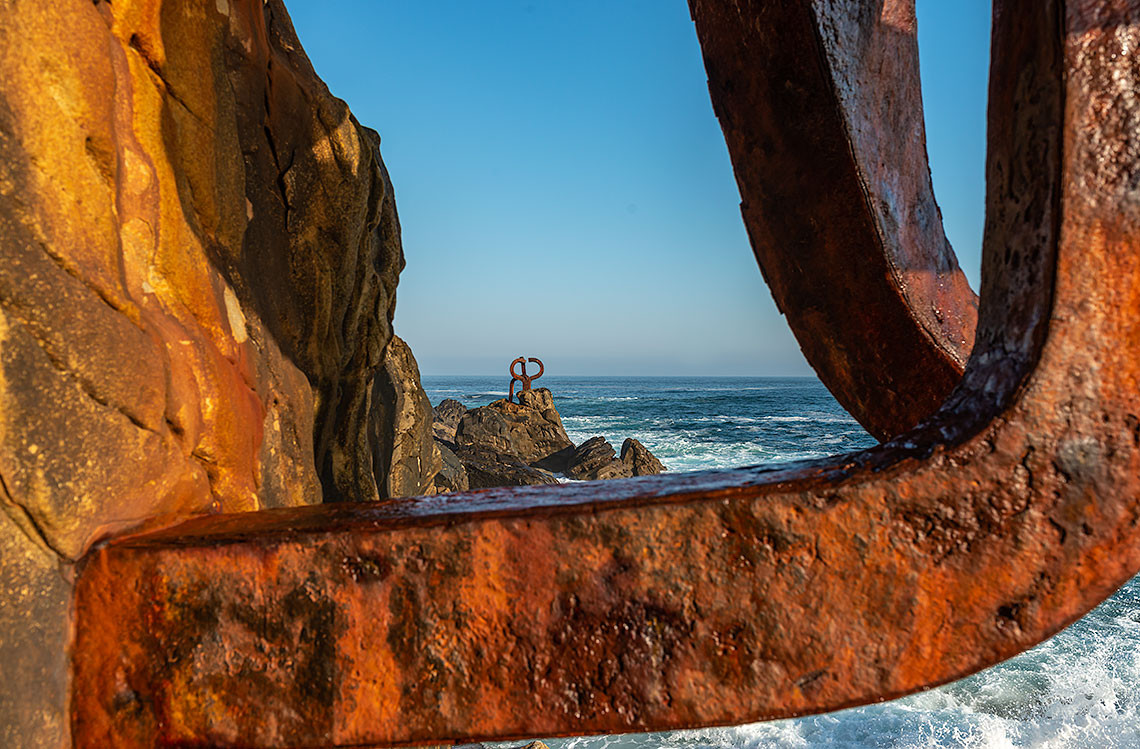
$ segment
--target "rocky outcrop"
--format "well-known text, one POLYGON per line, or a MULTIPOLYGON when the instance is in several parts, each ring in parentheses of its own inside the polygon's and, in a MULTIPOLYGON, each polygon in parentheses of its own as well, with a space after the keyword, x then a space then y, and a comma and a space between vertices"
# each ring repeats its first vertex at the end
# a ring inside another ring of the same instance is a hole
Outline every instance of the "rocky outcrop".
POLYGON ((456 443, 462 446, 477 446, 515 458, 523 463, 549 471, 560 472, 566 470, 573 452, 573 444, 567 436, 560 417, 553 406, 553 397, 548 389, 542 388, 524 392, 526 399, 517 404, 503 399, 469 411, 462 417, 456 431, 456 443))
POLYGON ((627 438, 622 445, 620 459, 629 469, 632 476, 641 476, 658 474, 666 470, 665 466, 639 441, 633 438, 627 438))
POLYGON ((578 480, 593 480, 628 477, 632 475, 630 467, 618 458, 612 445, 602 437, 598 436, 587 440, 577 447, 566 471, 568 477, 578 480))
MULTIPOLYGON (((25 4, 0 16, 0 510, 0 617, 4 682, 0 687, 0 744, 49 746, 69 743, 58 670, 58 641, 68 633, 66 568, 96 541, 131 528, 172 523, 191 514, 313 504, 325 497, 367 500, 421 486, 430 466, 421 431, 406 440, 391 431, 420 406, 406 404, 380 419, 371 410, 388 397, 375 379, 390 345, 397 279, 404 263, 393 193, 375 132, 360 125, 314 73, 280 0, 232 0, 187 4, 167 0, 25 4), (50 649, 52 658, 8 658, 13 642, 50 649), (47 590, 32 602, 20 591, 47 590)), ((413 403, 416 387, 396 382, 393 368, 387 381, 413 403)))
POLYGON ((437 473, 443 468, 443 461, 431 431, 431 404, 421 385, 418 366, 407 343, 393 335, 386 349, 383 364, 375 378, 370 414, 372 429, 373 466, 380 498, 415 496, 429 493, 437 473))
POLYGON ((470 489, 492 488, 492 487, 554 484, 558 483, 557 478, 549 472, 529 466, 513 456, 498 452, 482 445, 458 445, 455 452, 465 468, 470 489))
POLYGON ((457 426, 462 417, 468 410, 463 404, 456 400, 448 398, 442 401, 432 409, 432 432, 437 439, 454 443, 457 426))
POLYGON ((442 461, 442 466, 434 480, 434 489, 432 493, 436 494, 461 491, 466 491, 470 486, 465 466, 452 449, 453 444, 449 445, 437 440, 436 445, 442 461))
POLYGON ((0 465, 11 505, 21 507, 48 546, 71 560, 96 538, 151 518, 316 503, 325 493, 367 500, 379 496, 368 428, 373 381, 390 338, 397 280, 404 263, 393 193, 374 132, 360 126, 313 72, 279 0, 229 0, 185 14, 129 1, 119 3, 43 3, 6 14, 0 24, 0 63, 4 72, 0 112, 0 407, 0 465), (59 45, 58 29, 68 28, 69 44, 59 45))
MULTIPOLYGON (((518 393, 519 403, 502 400, 468 411, 460 418, 456 434, 458 446, 454 451, 467 471, 470 488, 480 488, 555 482, 551 473, 561 473, 574 480, 596 480, 656 474, 665 468, 637 439, 627 439, 623 445, 621 458, 603 437, 593 437, 575 448, 565 432, 550 391, 544 387, 518 393)), ((458 409, 444 401, 437 409, 437 420, 442 421, 438 413, 455 413, 458 409)))

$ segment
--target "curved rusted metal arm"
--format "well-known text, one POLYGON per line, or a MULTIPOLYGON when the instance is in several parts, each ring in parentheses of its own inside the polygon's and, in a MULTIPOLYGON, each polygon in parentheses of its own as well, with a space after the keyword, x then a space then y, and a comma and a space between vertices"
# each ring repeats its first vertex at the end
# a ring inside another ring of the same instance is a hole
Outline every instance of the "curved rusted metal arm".
POLYGON ((516 380, 524 383, 523 390, 527 389, 526 370, 526 361, 525 357, 519 357, 512 361, 509 367, 509 371, 512 377, 509 387, 508 402, 514 402, 514 384, 516 380), (515 364, 521 364, 522 371, 521 375, 515 372, 515 364))
MULTIPOLYGON (((915 431, 866 452, 778 468, 749 468, 212 517, 98 548, 84 561, 77 586, 73 724, 77 745, 232 744, 251 746, 396 743, 655 729, 741 722, 829 710, 893 697, 964 676, 1042 641, 1099 602, 1140 568, 1140 199, 1133 187, 1140 156, 1128 147, 1140 107, 1130 96, 1133 47, 1140 42, 1140 2, 998 1, 995 6, 983 299, 976 347, 962 383, 944 407, 915 431)), ((777 4, 742 4, 756 15, 777 4)))
POLYGON ((536 363, 539 367, 539 371, 528 379, 528 390, 530 382, 541 377, 544 372, 544 366, 541 360, 532 357, 527 360, 532 363, 536 363))
POLYGON ((690 5, 702 48, 714 108, 724 132, 742 199, 742 215, 766 281, 811 366, 843 406, 880 441, 899 434, 939 407, 959 381, 974 339, 977 301, 945 237, 930 178, 925 145, 913 0, 802 0, 795 2, 691 0, 690 5))

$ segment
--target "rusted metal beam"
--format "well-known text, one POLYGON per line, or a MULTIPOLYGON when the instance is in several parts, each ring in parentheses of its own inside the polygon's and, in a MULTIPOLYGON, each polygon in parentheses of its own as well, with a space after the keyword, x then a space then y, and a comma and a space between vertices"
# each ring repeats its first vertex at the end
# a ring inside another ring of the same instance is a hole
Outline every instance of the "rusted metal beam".
POLYGON ((712 101, 726 138, 741 196, 743 218, 765 279, 809 362, 840 403, 879 440, 900 434, 939 407, 958 382, 973 343, 978 304, 944 234, 927 164, 913 0, 804 0, 793 2, 690 0, 690 6, 702 47, 712 101))
MULTIPOLYGON (((1034 645, 1083 614, 1140 569, 1140 196, 1135 189, 1140 153, 1129 145, 1140 120, 1133 49, 1140 41, 1140 1, 1000 0, 995 4, 984 285, 977 344, 961 385, 937 414, 896 440, 861 453, 778 469, 754 468, 548 487, 491 490, 423 499, 280 510, 197 519, 171 530, 112 542, 86 557, 77 586, 72 727, 77 745, 361 745, 657 729, 742 722, 829 710, 894 697, 966 675, 1034 645)), ((776 4, 737 2, 747 20, 776 4)), ((833 197, 822 192, 813 203, 788 208, 810 212, 833 197)))

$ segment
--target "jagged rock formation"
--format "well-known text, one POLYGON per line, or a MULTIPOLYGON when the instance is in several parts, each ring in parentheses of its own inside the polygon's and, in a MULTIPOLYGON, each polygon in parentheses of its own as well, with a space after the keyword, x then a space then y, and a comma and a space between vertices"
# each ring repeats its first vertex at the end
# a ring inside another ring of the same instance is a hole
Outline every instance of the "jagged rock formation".
POLYGON ((495 487, 552 484, 559 483, 554 475, 544 470, 527 465, 512 455, 501 453, 482 445, 458 445, 455 452, 465 468, 470 490, 495 487))
POLYGON ((628 477, 632 476, 631 467, 618 458, 612 445, 600 435, 587 440, 577 447, 565 475, 577 480, 592 480, 628 477))
POLYGON ((444 464, 440 451, 433 439, 431 425, 431 404, 421 385, 418 366, 408 345, 397 336, 393 336, 386 349, 383 364, 375 378, 371 409, 373 463, 377 487, 381 498, 416 496, 428 493, 444 464))
MULTIPOLYGON (((504 399, 462 413, 456 432, 457 445, 444 441, 439 443, 443 451, 451 447, 466 472, 470 488, 555 483, 554 473, 561 473, 574 480, 594 480, 649 475, 666 469, 638 440, 626 439, 620 460, 611 444, 600 436, 589 439, 576 448, 566 434, 549 389, 539 388, 520 392, 518 405, 504 399)), ((446 427, 446 419, 464 407, 454 401, 443 401, 436 409, 435 428, 446 427)))
POLYGON ((436 446, 441 457, 442 465, 434 480, 433 494, 461 491, 466 491, 470 486, 467 472, 463 463, 453 450, 454 443, 446 443, 436 440, 436 446))
POLYGON ((456 400, 448 398, 442 401, 432 409, 432 432, 437 439, 454 443, 456 430, 459 422, 468 409, 463 404, 456 400))
POLYGON ((663 472, 666 468, 641 442, 633 438, 627 438, 622 445, 620 460, 629 468, 631 475, 636 476, 654 475, 663 472))
POLYGON ((456 442, 461 446, 480 446, 517 459, 522 463, 549 471, 562 472, 567 468, 574 446, 566 434, 561 419, 553 405, 553 397, 547 388, 539 388, 519 394, 520 404, 501 399, 485 406, 470 410, 461 418, 456 431, 456 442))
POLYGON ((0 659, 6 674, 0 690, 0 744, 66 745, 65 699, 68 567, 100 538, 130 529, 169 523, 192 514, 311 504, 326 498, 371 499, 430 486, 433 443, 412 427, 424 405, 401 349, 390 347, 397 280, 404 263, 393 193, 375 132, 361 126, 315 75, 280 0, 223 0, 201 3, 98 1, 23 4, 0 18, 0 508, 0 659), (391 366, 375 385, 387 349, 391 366), (373 414, 379 402, 394 410, 373 414))

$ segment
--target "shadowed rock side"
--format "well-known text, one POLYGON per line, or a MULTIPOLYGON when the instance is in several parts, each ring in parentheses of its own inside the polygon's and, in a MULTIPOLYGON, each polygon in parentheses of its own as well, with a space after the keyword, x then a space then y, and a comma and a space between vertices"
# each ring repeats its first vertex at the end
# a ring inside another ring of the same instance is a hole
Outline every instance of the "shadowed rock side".
POLYGON ((454 443, 443 443, 436 439, 436 446, 440 454, 442 466, 435 478, 432 493, 436 494, 468 490, 470 486, 466 469, 463 463, 453 450, 454 443))
MULTIPOLYGON (((279 0, 219 0, 207 3, 65 0, 21 6, 0 17, 0 508, 0 624, 4 625, 0 721, 5 746, 67 744, 59 650, 68 630, 66 568, 95 541, 127 529, 164 524, 189 515, 319 503, 323 495, 370 499, 423 485, 423 468, 408 471, 424 442, 389 435, 391 450, 378 449, 369 436, 375 377, 389 343, 397 280, 404 263, 392 188, 379 154, 377 133, 360 126, 313 72, 279 0)), ((387 371, 387 389, 415 402, 418 379, 398 367, 387 371)), ((407 411, 384 423, 422 435, 407 411)))
POLYGON ((622 445, 620 459, 629 469, 633 476, 655 475, 667 469, 639 440, 632 438, 627 438, 622 445))
POLYGON ((402 339, 394 335, 387 347, 383 364, 375 380, 372 407, 374 466, 384 470, 377 470, 376 479, 381 498, 416 496, 428 493, 444 463, 432 435, 431 404, 421 385, 418 367, 410 349, 402 339))
POLYGON ((437 439, 450 442, 454 442, 459 421, 468 410, 463 404, 456 400, 448 398, 441 401, 439 405, 432 409, 432 432, 437 439))
POLYGON ((559 483, 557 479, 552 473, 526 464, 513 455, 499 452, 481 445, 460 445, 455 448, 455 453, 465 469, 465 474, 470 489, 481 489, 506 486, 524 486, 559 483))
POLYGON ((600 435, 587 440, 576 448, 566 473, 571 478, 579 480, 593 480, 630 477, 632 473, 629 466, 617 458, 616 452, 610 443, 600 435))

